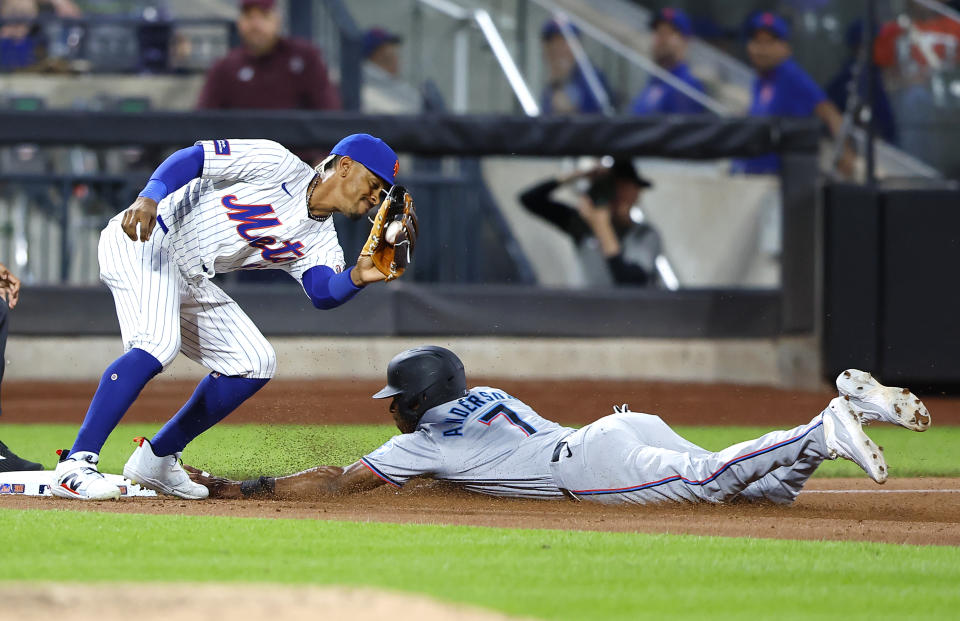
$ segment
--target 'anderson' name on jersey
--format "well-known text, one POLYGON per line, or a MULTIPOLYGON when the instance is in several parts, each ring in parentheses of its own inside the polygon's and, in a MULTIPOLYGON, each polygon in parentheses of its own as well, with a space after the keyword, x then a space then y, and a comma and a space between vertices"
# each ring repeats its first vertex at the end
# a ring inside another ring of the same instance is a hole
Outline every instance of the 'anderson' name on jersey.
POLYGON ((424 414, 414 433, 397 435, 360 461, 388 484, 400 487, 411 478, 424 475, 457 483, 474 492, 519 497, 545 497, 562 495, 550 472, 549 463, 556 444, 575 430, 544 419, 525 403, 496 388, 477 387, 470 390, 466 396, 431 409, 424 414))

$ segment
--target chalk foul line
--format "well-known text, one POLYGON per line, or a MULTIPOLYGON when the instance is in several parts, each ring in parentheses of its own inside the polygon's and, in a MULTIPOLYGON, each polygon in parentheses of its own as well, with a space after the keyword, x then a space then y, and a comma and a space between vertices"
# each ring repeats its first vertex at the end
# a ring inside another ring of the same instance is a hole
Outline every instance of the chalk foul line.
POLYGON ((960 489, 879 489, 875 490, 855 489, 844 490, 836 489, 831 490, 804 490, 802 494, 854 494, 858 493, 863 494, 920 493, 960 493, 960 489))

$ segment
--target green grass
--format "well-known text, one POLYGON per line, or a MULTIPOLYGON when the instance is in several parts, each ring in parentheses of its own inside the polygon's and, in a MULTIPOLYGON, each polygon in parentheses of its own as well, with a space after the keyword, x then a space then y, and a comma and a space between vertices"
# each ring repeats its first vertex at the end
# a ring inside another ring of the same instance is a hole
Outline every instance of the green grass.
MULTIPOLYGON (((397 589, 543 619, 611 619, 844 618, 951 618, 960 607, 960 548, 903 546, 856 542, 810 542, 592 532, 577 532, 294 520, 106 514, 68 511, 30 512, 0 509, 0 549, 10 562, 0 562, 0 580, 88 581, 247 582, 339 584, 397 589)), ((321 463, 344 464, 371 450, 396 432, 390 426, 220 426, 197 439, 186 452, 186 461, 232 477, 293 471, 321 463)), ((942 427, 918 435, 887 426, 868 429, 872 437, 885 446, 895 475, 960 475, 960 467, 952 450, 960 441, 960 427, 942 427)), ((77 428, 73 425, 0 425, 0 437, 20 454, 54 465, 53 449, 70 446, 77 428)), ((158 425, 121 425, 102 452, 103 470, 118 472, 133 448, 132 436, 153 434, 158 425)), ((715 450, 768 431, 760 428, 683 427, 677 431, 698 444, 715 450)), ((852 463, 828 461, 817 473, 823 476, 864 476, 852 463)))
MULTIPOLYGON (((196 440, 188 448, 183 458, 186 462, 231 477, 289 473, 320 464, 344 465, 371 451, 397 432, 391 425, 369 426, 219 425, 196 440)), ((893 426, 872 426, 867 431, 883 447, 893 476, 960 476, 960 461, 956 457, 956 447, 960 445, 960 427, 934 427, 923 433, 913 433, 893 426)), ((0 438, 19 454, 53 467, 56 460, 54 449, 71 446, 77 427, 73 425, 0 425, 0 438)), ((131 440, 136 435, 151 436, 160 426, 148 424, 120 425, 102 451, 101 470, 119 473, 134 447, 131 440)), ((760 435, 770 429, 758 427, 678 427, 677 431, 695 443, 714 450, 760 435)), ((824 463, 816 476, 863 476, 862 471, 851 462, 837 460, 824 463)))
POLYGON ((0 546, 9 562, 0 563, 0 580, 90 581, 263 582, 290 584, 342 584, 397 589, 544 619, 748 619, 954 618, 960 605, 960 549, 849 542, 808 542, 702 537, 339 522, 105 514, 84 512, 0 510, 0 546))

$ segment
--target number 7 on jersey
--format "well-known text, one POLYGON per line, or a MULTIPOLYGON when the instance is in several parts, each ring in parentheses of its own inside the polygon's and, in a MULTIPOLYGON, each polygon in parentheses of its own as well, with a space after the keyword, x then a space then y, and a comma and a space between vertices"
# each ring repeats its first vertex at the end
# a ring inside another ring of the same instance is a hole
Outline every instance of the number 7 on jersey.
POLYGON ((519 429, 527 436, 535 434, 538 431, 519 417, 518 414, 501 403, 485 414, 478 418, 478 421, 485 425, 490 426, 493 421, 502 415, 510 424, 519 429))

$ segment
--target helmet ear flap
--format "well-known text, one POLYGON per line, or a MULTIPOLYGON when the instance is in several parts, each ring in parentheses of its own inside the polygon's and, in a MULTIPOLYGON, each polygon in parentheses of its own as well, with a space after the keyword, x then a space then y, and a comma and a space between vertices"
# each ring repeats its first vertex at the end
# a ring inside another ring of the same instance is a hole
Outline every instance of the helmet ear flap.
POLYGON ((402 395, 398 401, 397 406, 398 412, 402 418, 409 420, 414 423, 419 421, 423 414, 421 407, 424 401, 424 394, 420 393, 415 393, 411 395, 402 395))

